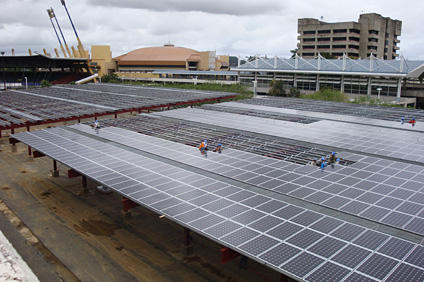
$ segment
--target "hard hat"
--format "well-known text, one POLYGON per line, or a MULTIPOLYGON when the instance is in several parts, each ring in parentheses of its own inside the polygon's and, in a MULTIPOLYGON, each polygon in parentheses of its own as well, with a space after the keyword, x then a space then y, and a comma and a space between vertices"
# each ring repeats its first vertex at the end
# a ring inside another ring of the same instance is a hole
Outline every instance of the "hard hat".
POLYGON ((218 146, 221 146, 221 143, 218 143, 218 146))
POLYGON ((404 117, 400 118, 403 120, 404 120, 404 117))
POLYGON ((415 120, 415 118, 412 118, 412 120, 415 120))
POLYGON ((332 155, 335 155, 336 153, 337 152, 332 152, 332 155))
POLYGON ((207 140, 204 140, 205 143, 207 143, 207 140))
POLYGON ((337 158, 336 161, 340 161, 340 158, 337 158))
POLYGON ((322 156, 321 160, 325 160, 324 156, 323 158, 322 156))

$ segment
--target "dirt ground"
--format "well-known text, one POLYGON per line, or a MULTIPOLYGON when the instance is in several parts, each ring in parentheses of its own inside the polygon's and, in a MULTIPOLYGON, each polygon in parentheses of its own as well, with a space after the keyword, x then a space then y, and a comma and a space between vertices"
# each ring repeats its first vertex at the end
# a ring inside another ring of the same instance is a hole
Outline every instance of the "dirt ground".
POLYGON ((0 224, 2 230, 41 281, 232 281, 280 281, 280 273, 249 259, 246 270, 238 268, 240 257, 226 264, 221 264, 220 245, 191 231, 195 254, 187 257, 182 246, 183 232, 182 227, 142 207, 135 208, 130 219, 123 219, 122 208, 122 199, 117 193, 103 194, 94 189, 98 184, 89 181, 90 194, 79 197, 81 178, 67 179, 67 167, 59 165, 60 177, 52 177, 50 170, 53 168, 53 161, 47 157, 38 158, 32 161, 27 160, 27 147, 18 143, 17 152, 11 152, 7 136, 0 140, 0 186, 0 224))

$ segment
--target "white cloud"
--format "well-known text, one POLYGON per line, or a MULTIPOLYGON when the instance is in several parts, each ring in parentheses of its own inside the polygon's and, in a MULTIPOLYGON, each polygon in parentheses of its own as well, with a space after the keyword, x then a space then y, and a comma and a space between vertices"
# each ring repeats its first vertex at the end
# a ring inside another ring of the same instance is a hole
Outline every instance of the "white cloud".
MULTIPOLYGON (((87 50, 92 45, 111 45, 113 56, 117 56, 135 49, 152 46, 159 46, 170 42, 176 45, 201 51, 208 50, 216 50, 218 54, 241 55, 269 55, 290 56, 290 50, 295 48, 297 43, 297 19, 306 17, 317 18, 324 17, 324 21, 332 22, 345 21, 357 21, 361 12, 375 12, 387 17, 403 21, 400 52, 410 59, 423 59, 422 48, 424 41, 420 27, 424 26, 424 20, 420 13, 424 5, 419 2, 408 0, 403 2, 400 8, 398 2, 377 0, 370 3, 364 0, 355 1, 351 0, 344 1, 326 0, 318 2, 307 0, 289 2, 277 0, 250 1, 234 0, 230 1, 220 0, 163 0, 149 1, 127 0, 116 1, 104 0, 66 0, 67 6, 81 40, 87 50), (401 7, 415 7, 412 9, 405 9, 401 7)), ((40 52, 44 47, 52 54, 54 48, 60 48, 46 11, 47 8, 53 7, 69 46, 77 46, 76 38, 64 9, 58 0, 26 0, 20 1, 0 0, 0 48, 10 55, 10 49, 14 48, 18 54, 27 54, 28 47, 40 52)))

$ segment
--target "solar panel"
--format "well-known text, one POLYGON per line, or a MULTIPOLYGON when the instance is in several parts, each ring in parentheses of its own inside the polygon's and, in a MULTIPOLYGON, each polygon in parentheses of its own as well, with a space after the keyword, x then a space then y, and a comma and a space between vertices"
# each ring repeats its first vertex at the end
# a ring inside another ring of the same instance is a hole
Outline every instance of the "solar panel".
MULTIPOLYGON (((178 171, 174 165, 128 151, 122 148, 60 128, 52 128, 47 130, 17 134, 13 137, 85 175, 96 177, 101 184, 109 187, 126 197, 171 219, 197 231, 206 236, 269 265, 273 265, 285 274, 304 279, 330 279, 336 275, 332 271, 337 269, 329 252, 330 261, 326 261, 322 256, 312 252, 312 248, 316 252, 332 241, 338 244, 332 244, 332 252, 339 254, 348 242, 361 245, 372 253, 377 251, 383 243, 393 237, 345 222, 338 226, 338 220, 319 214, 277 199, 270 198, 266 201, 265 196, 218 180, 183 169, 177 173, 187 172, 178 179, 167 175, 168 171, 178 171), (209 194, 216 200, 199 206, 193 202, 209 194), (129 187, 116 189, 114 185, 119 185, 128 181, 133 181, 139 183, 129 187), (133 178, 121 172, 126 171, 137 172, 144 175, 139 178, 133 178), (215 183, 219 186, 217 190, 202 190, 203 187, 209 187, 215 183), (316 224, 322 225, 320 230, 336 230, 328 234, 317 229, 316 224), (253 207, 245 204, 250 199, 262 199, 257 202, 252 200, 253 207), (276 251, 287 250, 288 253, 276 255, 276 251), (87 157, 87 153, 96 152, 91 157, 87 157), (276 227, 269 229, 271 221, 276 227), (257 229, 253 228, 256 224, 261 227, 257 229), (122 193, 126 188, 129 193, 122 193), (335 246, 340 246, 338 252, 335 246), (311 248, 310 252, 304 248, 311 248)), ((378 279, 390 273, 403 263, 380 254, 376 259, 367 261, 358 268, 364 273, 378 279)), ((404 259, 417 268, 420 262, 414 259, 414 251, 404 259)), ((212 156, 208 159, 215 159, 220 156, 212 156)))
MULTIPOLYGON (((237 152, 237 157, 231 156, 232 149, 227 149, 228 155, 211 154, 207 159, 196 153, 196 149, 192 149, 170 158, 175 161, 191 164, 187 160, 204 163, 208 165, 212 164, 223 170, 213 169, 212 172, 280 193, 301 199, 305 199, 321 205, 399 228, 404 228, 407 223, 423 209, 424 205, 412 202, 413 197, 417 192, 388 184, 382 184, 350 176, 361 171, 350 166, 334 172, 321 172, 318 168, 313 172, 300 174, 295 172, 301 166, 291 163, 292 171, 286 166, 284 170, 274 169, 282 174, 276 178, 267 177, 230 165, 224 166, 220 159, 227 163, 236 163, 243 159, 243 166, 247 167, 251 164, 264 168, 280 163, 289 164, 286 161, 268 158, 263 156, 254 156, 254 162, 246 161, 252 159, 252 154, 247 152, 237 152), (320 190, 330 194, 314 194, 320 190), (390 193, 390 197, 384 195, 390 193)), ((145 151, 157 154, 152 148, 159 148, 164 155, 168 156, 167 152, 171 146, 181 151, 185 150, 186 146, 163 140, 161 145, 157 145, 159 139, 116 128, 104 128, 98 136, 145 151), (140 143, 129 143, 136 140, 140 143)), ((247 197, 248 192, 242 192, 246 195, 236 194, 233 188, 219 190, 218 195, 227 196, 234 194, 231 199, 236 200, 247 197)), ((415 220, 418 224, 409 226, 409 231, 424 233, 420 226, 419 220, 415 220)), ((79 125, 72 128, 88 133, 94 134, 92 129, 83 125, 79 125)), ((378 163, 380 159, 363 156, 355 161, 365 160, 369 163, 378 163)), ((369 172, 361 176, 381 175, 378 172, 369 172)), ((190 183, 190 179, 196 179, 195 175, 183 180, 190 183)), ((420 188, 414 187, 415 190, 424 188, 424 184, 420 183, 420 188)), ((397 174, 402 172, 396 169, 397 174)))

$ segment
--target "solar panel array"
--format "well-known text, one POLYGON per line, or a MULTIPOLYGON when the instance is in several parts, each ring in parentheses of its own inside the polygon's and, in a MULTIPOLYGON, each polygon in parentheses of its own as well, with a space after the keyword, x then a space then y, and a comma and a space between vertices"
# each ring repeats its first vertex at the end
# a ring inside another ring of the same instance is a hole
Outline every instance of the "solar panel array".
POLYGON ((375 119, 371 117, 362 117, 346 115, 334 113, 313 112, 305 110, 300 110, 284 108, 272 106, 261 105, 261 99, 267 100, 269 98, 254 98, 250 100, 259 100, 256 104, 251 103, 237 102, 230 102, 212 105, 206 105, 201 107, 204 109, 236 113, 240 114, 249 113, 261 113, 262 116, 273 119, 281 119, 296 122, 300 119, 311 120, 311 121, 326 120, 339 121, 357 124, 376 126, 382 128, 391 128, 412 131, 417 131, 424 132, 424 128, 421 126, 413 126, 407 122, 412 118, 405 119, 403 124, 398 120, 390 120, 375 119), (286 118, 288 116, 293 118, 291 120, 286 118))
POLYGON ((27 121, 32 122, 42 120, 56 120, 62 118, 67 118, 100 114, 108 112, 113 113, 118 110, 127 110, 154 107, 164 107, 205 100, 223 98, 237 95, 235 93, 200 91, 179 89, 158 88, 118 85, 90 84, 86 85, 74 85, 58 86, 47 88, 3 92, 0 96, 0 126, 9 126, 13 124, 20 124, 24 125, 27 121))
MULTIPOLYGON (((60 128, 52 128, 45 130, 17 134, 13 137, 127 197, 181 224, 292 277, 307 281, 416 281, 424 279, 423 246, 328 216, 255 192, 251 189, 244 189, 239 185, 231 185, 225 182, 178 167, 177 163, 173 165, 149 158, 107 143, 60 128)), ((157 147, 151 150, 162 156, 165 152, 175 156, 182 154, 186 156, 198 154, 197 149, 187 146, 172 150, 172 142, 155 138, 157 147)), ((125 140, 134 133, 119 129, 121 140, 125 140)), ((206 159, 192 158, 192 165, 201 166, 206 159)), ((98 138, 114 132, 107 128, 99 131, 98 138)), ((213 159, 221 158, 226 159, 226 155, 214 154, 213 159)), ((128 140, 135 145, 141 145, 139 140, 128 140)), ((234 150, 232 154, 247 153, 234 150)), ((207 159, 212 159, 212 153, 207 159)))
POLYGON ((268 96, 266 97, 262 97, 258 99, 251 99, 238 101, 238 102, 253 105, 260 105, 264 106, 282 108, 305 111, 306 112, 318 112, 326 114, 334 114, 367 118, 390 121, 400 121, 403 116, 405 119, 416 118, 416 120, 424 121, 424 111, 422 110, 400 108, 377 106, 365 105, 357 104, 328 101, 292 98, 272 97, 268 96))
POLYGON ((407 132, 400 130, 385 128, 377 128, 373 126, 369 126, 340 122, 323 120, 309 124, 302 124, 264 118, 251 117, 228 113, 191 108, 192 109, 180 109, 154 114, 156 115, 218 126, 279 137, 291 139, 303 142, 308 142, 336 148, 370 154, 377 156, 388 157, 420 163, 424 163, 424 144, 420 141, 424 139, 424 134, 420 132, 407 132))
POLYGON ((76 125, 72 128, 94 135, 147 152, 160 155, 166 158, 220 175, 292 197, 304 200, 346 213, 419 234, 424 236, 424 167, 420 166, 344 152, 338 155, 343 158, 357 161, 349 167, 336 165, 323 171, 316 166, 305 166, 254 154, 231 149, 225 150, 225 155, 209 153, 206 160, 204 155, 186 149, 186 146, 119 128, 105 128, 96 133, 91 127, 84 125, 76 125))
MULTIPOLYGON (((287 160, 286 161, 303 164, 308 164, 315 158, 319 158, 330 155, 333 151, 310 146, 297 144, 294 142, 278 140, 261 136, 256 136, 224 129, 218 129, 211 126, 205 126, 189 122, 185 122, 155 117, 151 115, 140 115, 136 117, 115 119, 107 119, 100 122, 101 127, 113 126, 128 129, 133 131, 192 146, 197 147, 202 140, 207 139, 210 146, 216 146, 219 142, 225 147, 249 152, 270 157, 287 160)), ((341 165, 349 165, 352 163, 342 159, 341 165)), ((86 123, 92 125, 94 123, 86 123)))

